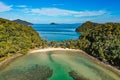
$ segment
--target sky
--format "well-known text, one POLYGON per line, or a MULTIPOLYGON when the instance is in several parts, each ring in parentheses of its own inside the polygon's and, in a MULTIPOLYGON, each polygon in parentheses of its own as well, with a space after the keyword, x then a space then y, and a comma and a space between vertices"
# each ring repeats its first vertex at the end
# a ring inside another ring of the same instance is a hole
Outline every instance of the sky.
POLYGON ((100 23, 113 22, 120 22, 120 0, 0 0, 0 17, 3 18, 11 20, 20 19, 28 21, 34 23, 42 23, 44 24, 53 22, 58 23, 82 23, 86 21, 91 21, 100 23))

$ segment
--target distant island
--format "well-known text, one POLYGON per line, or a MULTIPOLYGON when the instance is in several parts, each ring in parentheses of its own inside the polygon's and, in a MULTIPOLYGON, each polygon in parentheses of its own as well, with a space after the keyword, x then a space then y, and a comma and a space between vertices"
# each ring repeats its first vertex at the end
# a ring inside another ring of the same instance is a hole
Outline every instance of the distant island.
POLYGON ((14 22, 25 25, 34 25, 31 23, 23 20, 17 19, 12 21, 13 22, 14 22))
POLYGON ((53 22, 51 23, 49 24, 51 25, 59 25, 57 23, 53 22))

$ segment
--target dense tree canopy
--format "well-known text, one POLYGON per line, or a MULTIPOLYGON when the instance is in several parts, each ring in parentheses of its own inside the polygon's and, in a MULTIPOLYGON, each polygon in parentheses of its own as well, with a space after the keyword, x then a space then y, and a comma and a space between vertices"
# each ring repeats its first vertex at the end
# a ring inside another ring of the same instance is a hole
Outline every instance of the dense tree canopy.
POLYGON ((37 47, 40 47, 41 43, 41 38, 40 38, 38 33, 33 30, 32 27, 19 24, 18 24, 14 22, 12 22, 8 20, 0 18, 0 57, 2 57, 7 56, 10 52, 10 54, 19 53, 26 53, 27 50, 30 49, 37 47))
POLYGON ((99 25, 98 23, 95 23, 88 21, 82 24, 82 25, 77 28, 76 29, 77 32, 86 32, 87 30, 91 30, 95 27, 99 25))
POLYGON ((93 56, 94 56, 103 61, 108 62, 113 65, 118 66, 120 67, 120 24, 118 23, 112 23, 100 24, 89 22, 84 23, 81 27, 79 27, 75 30, 78 31, 82 32, 82 35, 77 42, 77 46, 81 49, 82 49, 93 56))

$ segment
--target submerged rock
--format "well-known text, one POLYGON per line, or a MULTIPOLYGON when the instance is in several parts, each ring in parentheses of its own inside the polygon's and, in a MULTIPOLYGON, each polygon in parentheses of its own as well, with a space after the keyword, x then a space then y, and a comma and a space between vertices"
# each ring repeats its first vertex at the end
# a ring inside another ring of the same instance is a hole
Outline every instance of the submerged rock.
POLYGON ((22 70, 18 69, 10 70, 6 72, 5 72, 1 75, 2 77, 1 76, 0 80, 48 80, 48 78, 50 78, 52 76, 53 72, 53 70, 52 70, 47 66, 34 65, 34 66, 27 68, 26 67, 23 69, 22 70))
POLYGON ((83 76, 78 75, 76 72, 72 71, 68 73, 70 74, 69 75, 75 80, 90 80, 88 79, 83 76))

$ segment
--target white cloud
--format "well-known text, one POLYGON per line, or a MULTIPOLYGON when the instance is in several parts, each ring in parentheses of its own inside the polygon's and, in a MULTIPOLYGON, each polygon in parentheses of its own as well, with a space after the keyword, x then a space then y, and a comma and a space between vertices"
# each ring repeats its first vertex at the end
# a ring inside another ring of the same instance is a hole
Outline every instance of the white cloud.
POLYGON ((5 4, 2 2, 0 2, 0 12, 10 11, 12 9, 12 5, 10 5, 10 6, 5 4))
POLYGON ((55 8, 44 8, 38 9, 39 8, 36 9, 32 9, 33 14, 34 13, 37 13, 41 15, 54 16, 64 16, 72 14, 70 13, 74 13, 74 12, 67 10, 55 8))
POLYGON ((80 11, 68 10, 56 8, 39 8, 41 9, 37 8, 35 9, 31 9, 31 12, 41 15, 52 16, 72 16, 79 17, 92 16, 96 16, 105 14, 106 12, 102 10, 96 11, 80 11))
POLYGON ((100 10, 98 11, 83 11, 79 12, 74 16, 76 17, 89 16, 95 16, 102 15, 106 13, 105 11, 100 10))

